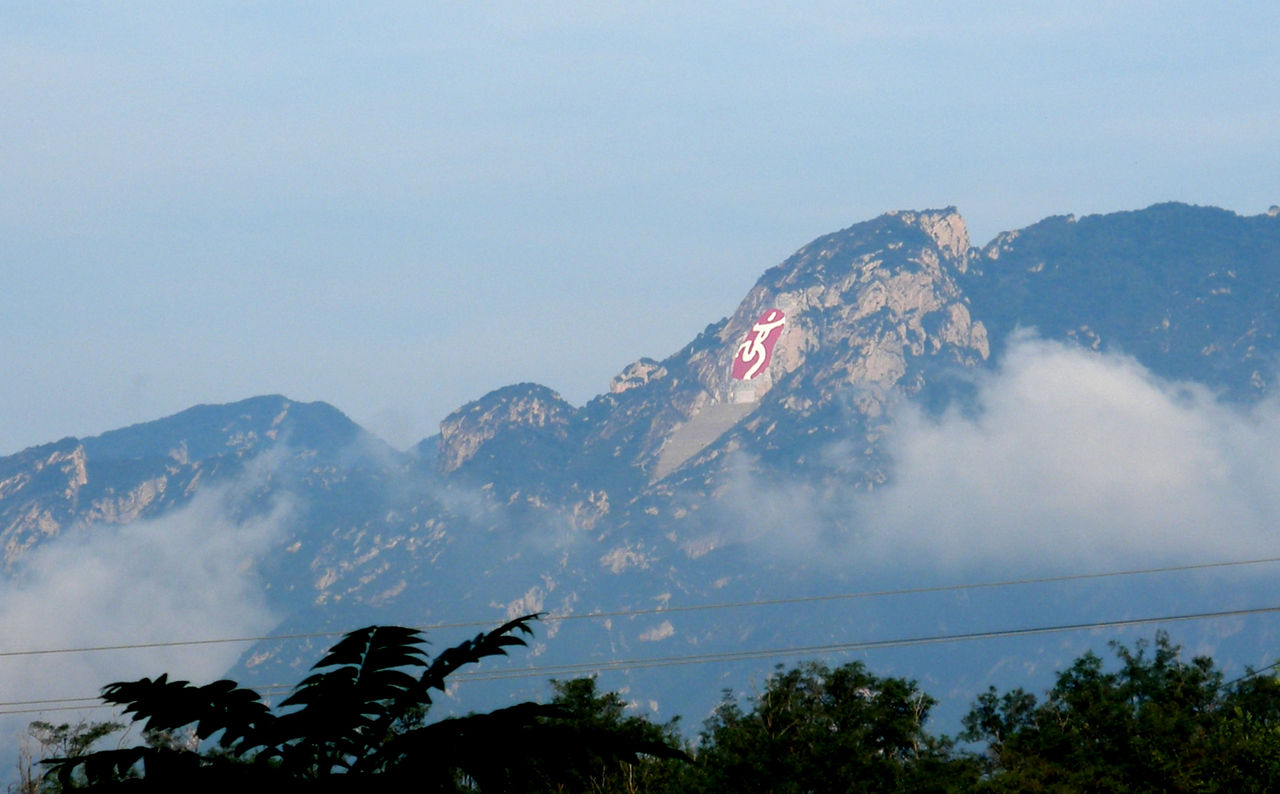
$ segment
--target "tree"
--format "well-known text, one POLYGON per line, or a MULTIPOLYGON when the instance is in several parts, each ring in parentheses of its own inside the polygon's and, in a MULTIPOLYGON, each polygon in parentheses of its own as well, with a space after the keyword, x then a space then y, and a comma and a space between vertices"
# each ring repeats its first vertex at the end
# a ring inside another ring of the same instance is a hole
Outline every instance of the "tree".
POLYGON ((943 791, 977 778, 973 763, 954 757, 949 740, 930 736, 923 727, 935 700, 918 689, 915 681, 872 676, 861 662, 852 662, 833 669, 810 661, 787 671, 780 667, 746 711, 729 694, 706 724, 697 755, 696 790, 752 792, 876 791, 943 791))
MULTIPOLYGON (((293 690, 277 714, 267 707, 258 693, 226 679, 199 687, 162 676, 104 686, 102 700, 120 707, 147 731, 173 733, 192 726, 203 747, 191 748, 174 742, 67 756, 47 762, 62 785, 104 791, 228 790, 238 785, 277 791, 351 791, 373 786, 433 792, 508 791, 535 771, 552 776, 563 771, 556 763, 564 708, 527 702, 490 712, 427 722, 433 691, 443 691, 447 677, 461 667, 524 644, 535 616, 528 614, 429 658, 420 631, 396 626, 371 626, 346 634, 293 690)), ((627 735, 601 734, 595 752, 623 757, 641 752, 676 753, 664 745, 631 742, 627 735)))
POLYGON ((556 695, 550 703, 562 712, 551 721, 560 732, 561 754, 556 758, 558 767, 533 776, 531 791, 562 792, 653 792, 665 790, 689 757, 679 750, 678 718, 660 726, 640 716, 627 715, 627 705, 616 692, 599 693, 594 677, 551 682, 556 695), (645 754, 637 757, 636 750, 645 754))
POLYGON ((92 722, 81 720, 75 724, 65 723, 55 725, 49 722, 36 720, 28 725, 27 736, 39 745, 38 758, 25 737, 19 752, 19 782, 10 785, 9 790, 21 794, 35 794, 59 792, 61 787, 56 780, 43 781, 35 769, 35 763, 48 758, 65 757, 87 753, 93 745, 103 738, 123 728, 123 724, 112 722, 92 722))
POLYGON ((1275 791, 1280 780, 1280 687, 1274 679, 1250 677, 1227 687, 1210 657, 1184 659, 1165 633, 1158 633, 1154 645, 1140 640, 1133 649, 1113 643, 1119 669, 1107 670, 1099 657, 1088 652, 1062 672, 1042 703, 1021 689, 1001 695, 993 688, 981 696, 964 720, 966 740, 986 742, 990 767, 982 788, 993 791, 1275 791))

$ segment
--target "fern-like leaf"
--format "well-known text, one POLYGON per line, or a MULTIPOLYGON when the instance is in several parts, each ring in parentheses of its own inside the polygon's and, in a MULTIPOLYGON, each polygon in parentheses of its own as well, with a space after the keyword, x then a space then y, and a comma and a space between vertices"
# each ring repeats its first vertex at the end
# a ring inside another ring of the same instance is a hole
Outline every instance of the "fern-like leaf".
POLYGON ((443 651, 431 664, 419 679, 420 695, 430 704, 429 689, 444 691, 446 678, 463 666, 477 662, 486 657, 506 654, 506 648, 514 646, 527 646, 526 640, 517 634, 532 636, 533 632, 529 624, 541 617, 541 613, 533 613, 516 618, 491 631, 479 634, 475 637, 443 651))

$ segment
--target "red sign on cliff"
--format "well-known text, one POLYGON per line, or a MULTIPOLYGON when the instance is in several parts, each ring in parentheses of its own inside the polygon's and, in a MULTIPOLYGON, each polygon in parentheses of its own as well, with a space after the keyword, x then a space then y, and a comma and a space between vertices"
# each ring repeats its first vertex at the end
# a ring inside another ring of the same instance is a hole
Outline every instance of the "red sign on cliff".
POLYGON ((732 364, 732 378, 739 380, 750 380, 764 370, 770 360, 774 346, 782 332, 785 321, 785 315, 781 310, 774 308, 766 311, 760 318, 737 349, 732 364))

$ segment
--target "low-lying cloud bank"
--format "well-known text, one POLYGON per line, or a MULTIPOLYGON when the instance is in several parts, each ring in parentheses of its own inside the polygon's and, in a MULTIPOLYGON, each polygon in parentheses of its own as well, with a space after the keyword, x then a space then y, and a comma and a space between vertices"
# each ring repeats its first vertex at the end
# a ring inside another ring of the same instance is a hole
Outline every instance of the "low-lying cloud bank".
MULTIPOLYGON (((975 373, 976 402, 964 411, 957 408, 935 417, 906 399, 890 409, 892 428, 883 442, 892 462, 889 482, 871 492, 853 488, 822 493, 767 482, 739 470, 730 485, 728 504, 750 504, 729 517, 721 541, 739 541, 767 556, 864 573, 880 569, 1074 571, 1271 557, 1280 551, 1280 394, 1251 406, 1226 403, 1201 384, 1163 381, 1131 358, 1025 336, 1015 338, 995 370, 975 373)), ((861 445, 840 441, 825 451, 828 456, 858 455, 861 445)))
POLYGON ((854 499, 859 551, 876 559, 937 567, 961 567, 1005 563, 1053 568, 1220 560, 1275 555, 1280 515, 1280 402, 1273 398, 1248 408, 1224 403, 1202 385, 1161 381, 1131 358, 1025 337, 1015 340, 995 372, 979 376, 977 413, 965 415, 955 410, 933 419, 911 405, 901 406, 888 444, 895 463, 892 484, 868 496, 854 499))
MULTIPOLYGON (((264 588, 253 565, 281 538, 290 508, 281 502, 266 514, 244 522, 230 520, 234 504, 252 489, 252 483, 243 482, 197 495, 189 505, 163 518, 120 526, 100 525, 70 530, 30 552, 13 576, 0 585, 0 632, 6 653, 256 635, 271 628, 278 619, 267 606, 264 588)), ((221 677, 245 649, 241 643, 89 652, 11 655, 0 659, 0 700, 7 704, 44 699, 94 697, 105 683, 164 673, 202 683, 221 677)), ((1 716, 4 736, 11 738, 31 719, 75 722, 78 718, 108 719, 108 711, 51 713, 1 716)), ((2 711, 25 708, 11 704, 2 711)))

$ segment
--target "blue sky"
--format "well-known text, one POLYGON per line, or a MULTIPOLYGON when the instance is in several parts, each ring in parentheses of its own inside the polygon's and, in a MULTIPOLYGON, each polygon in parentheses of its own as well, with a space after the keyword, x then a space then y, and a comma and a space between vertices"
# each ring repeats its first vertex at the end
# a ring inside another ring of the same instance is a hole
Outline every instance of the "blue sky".
POLYGON ((207 403, 271 393, 330 403, 401 448, 431 434, 446 413, 502 384, 541 381, 577 404, 606 389, 610 377, 640 356, 665 357, 733 308, 762 272, 817 235, 893 210, 957 205, 977 243, 1052 214, 1108 212, 1174 199, 1257 214, 1280 202, 1280 7, 1270 3, 594 3, 192 3, 171 1, 109 4, 0 2, 0 455, 67 435, 89 435, 207 403))

